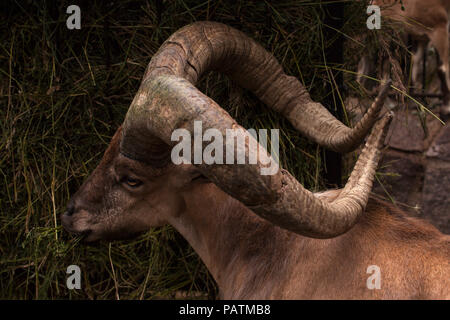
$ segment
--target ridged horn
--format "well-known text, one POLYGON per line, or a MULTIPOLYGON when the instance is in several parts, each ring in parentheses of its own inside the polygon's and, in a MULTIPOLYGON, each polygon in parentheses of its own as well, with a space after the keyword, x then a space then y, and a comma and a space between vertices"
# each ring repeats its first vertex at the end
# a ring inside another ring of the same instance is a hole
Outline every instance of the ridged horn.
POLYGON ((320 104, 312 101, 307 92, 297 79, 285 75, 275 58, 252 40, 237 30, 218 23, 202 22, 192 24, 178 31, 169 38, 151 60, 139 90, 128 112, 124 123, 121 150, 124 154, 145 158, 144 147, 145 141, 156 137, 171 147, 175 144, 170 138, 174 129, 185 128, 194 134, 194 121, 201 121, 203 130, 218 129, 225 137, 227 129, 243 129, 216 103, 194 87, 201 74, 209 70, 218 70, 229 75, 243 86, 251 90, 266 104, 286 116, 299 131, 316 142, 328 148, 341 152, 351 150, 360 144, 369 130, 373 129, 348 181, 340 195, 332 202, 325 201, 304 188, 298 181, 283 169, 272 175, 261 175, 261 168, 266 166, 259 161, 255 164, 248 164, 248 145, 244 145, 241 151, 247 157, 245 165, 196 164, 199 170, 220 188, 252 209, 255 213, 281 227, 306 236, 320 238, 334 237, 349 230, 363 212, 367 203, 379 157, 391 114, 385 116, 377 122, 390 82, 386 82, 380 90, 378 97, 358 124, 351 130, 335 118, 320 104))

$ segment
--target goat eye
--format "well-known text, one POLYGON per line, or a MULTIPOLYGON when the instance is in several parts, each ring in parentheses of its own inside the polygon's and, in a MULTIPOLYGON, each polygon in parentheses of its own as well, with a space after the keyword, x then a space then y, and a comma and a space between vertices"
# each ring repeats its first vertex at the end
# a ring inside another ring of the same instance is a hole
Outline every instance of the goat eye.
POLYGON ((141 185, 142 184, 142 180, 141 182, 140 180, 129 177, 125 177, 123 180, 127 185, 134 188, 135 187, 137 187, 141 185))

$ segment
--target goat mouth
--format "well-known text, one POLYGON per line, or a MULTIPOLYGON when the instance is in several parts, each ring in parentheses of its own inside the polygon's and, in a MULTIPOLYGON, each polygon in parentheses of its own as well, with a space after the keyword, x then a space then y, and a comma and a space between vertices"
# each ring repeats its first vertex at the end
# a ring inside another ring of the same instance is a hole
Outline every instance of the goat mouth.
POLYGON ((76 235, 82 237, 84 239, 86 239, 92 232, 93 231, 89 229, 87 230, 86 230, 76 233, 76 235))
POLYGON ((74 228, 73 221, 70 215, 66 212, 61 215, 61 222, 64 229, 69 233, 76 237, 79 237, 81 241, 86 242, 84 241, 89 241, 88 237, 90 237, 92 233, 92 229, 87 229, 81 230, 74 228))
POLYGON ((81 231, 80 231, 65 227, 66 231, 67 231, 74 236, 80 238, 81 241, 84 242, 90 242, 89 238, 91 235, 93 230, 89 229, 81 231))
POLYGON ((89 229, 90 230, 86 230, 78 234, 81 238, 81 241, 86 244, 88 243, 91 244, 95 242, 98 242, 100 239, 93 231, 89 229))

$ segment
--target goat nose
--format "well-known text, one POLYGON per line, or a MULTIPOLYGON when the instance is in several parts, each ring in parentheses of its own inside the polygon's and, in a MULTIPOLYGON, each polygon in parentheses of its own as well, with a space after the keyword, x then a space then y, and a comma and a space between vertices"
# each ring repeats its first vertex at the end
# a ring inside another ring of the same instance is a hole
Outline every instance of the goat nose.
POLYGON ((66 215, 71 216, 74 214, 75 210, 75 202, 72 200, 70 200, 67 206, 66 211, 66 215))

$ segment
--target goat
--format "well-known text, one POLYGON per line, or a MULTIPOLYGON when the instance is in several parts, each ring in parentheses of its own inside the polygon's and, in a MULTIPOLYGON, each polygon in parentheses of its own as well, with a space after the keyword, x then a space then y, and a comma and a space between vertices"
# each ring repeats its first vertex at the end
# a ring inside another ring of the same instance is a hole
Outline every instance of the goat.
MULTIPOLYGON (((441 85, 441 89, 443 96, 443 103, 440 112, 441 116, 446 116, 450 114, 450 79, 449 56, 449 26, 450 0, 429 0, 425 1, 417 0, 373 0, 371 4, 380 6, 382 9, 382 18, 393 21, 401 28, 417 42, 417 47, 412 59, 412 77, 413 85, 416 86, 419 82, 419 76, 421 68, 421 60, 429 43, 437 50, 438 67, 437 72, 441 85)), ((358 82, 364 84, 363 75, 369 73, 371 61, 366 54, 360 61, 358 68, 358 82)))
POLYGON ((220 299, 310 299, 449 298, 449 239, 430 225, 408 217, 390 205, 369 197, 372 183, 391 114, 379 115, 390 84, 386 82, 372 105, 356 126, 351 129, 332 116, 322 104, 312 101, 307 91, 296 78, 285 74, 275 58, 262 47, 239 31, 220 23, 196 22, 177 31, 166 41, 152 58, 123 124, 116 132, 99 165, 71 199, 61 218, 64 228, 70 232, 84 235, 85 241, 110 240, 132 237, 153 227, 170 224, 184 236, 198 254, 218 284, 220 299), (253 92, 270 107, 285 115, 300 132, 321 145, 337 151, 354 150, 371 130, 366 143, 344 188, 315 194, 307 190, 285 170, 281 169, 274 175, 260 175, 262 163, 237 165, 193 164, 175 164, 170 161, 171 133, 179 127, 193 132, 194 120, 201 120, 204 128, 215 128, 223 133, 228 128, 240 128, 233 118, 194 86, 200 75, 209 70, 222 71, 253 92), (381 289, 367 289, 367 268, 371 265, 379 266, 382 277, 381 289))

